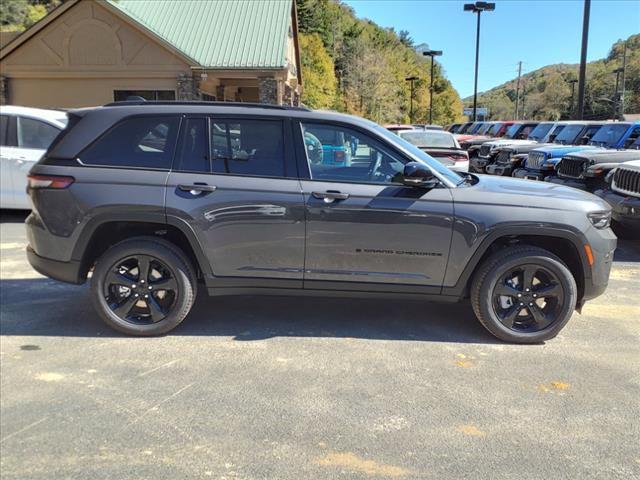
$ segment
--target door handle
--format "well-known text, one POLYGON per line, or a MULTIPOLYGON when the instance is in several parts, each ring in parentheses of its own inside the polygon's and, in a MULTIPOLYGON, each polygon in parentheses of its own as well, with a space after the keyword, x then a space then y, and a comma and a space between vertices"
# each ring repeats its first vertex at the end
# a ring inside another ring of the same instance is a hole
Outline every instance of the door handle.
POLYGON ((191 195, 195 196, 207 193, 214 192, 217 188, 216 186, 204 184, 196 183, 194 184, 182 184, 178 185, 178 189, 185 192, 189 192, 191 195))
POLYGON ((345 200, 349 198, 349 193, 344 193, 337 191, 327 191, 325 192, 312 192, 312 196, 317 199, 322 199, 326 203, 332 203, 337 200, 345 200))

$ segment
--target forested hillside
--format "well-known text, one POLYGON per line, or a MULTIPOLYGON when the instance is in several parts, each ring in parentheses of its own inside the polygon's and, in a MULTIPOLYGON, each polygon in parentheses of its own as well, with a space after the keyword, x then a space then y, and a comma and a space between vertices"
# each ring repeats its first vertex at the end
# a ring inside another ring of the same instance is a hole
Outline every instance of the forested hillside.
MULTIPOLYGON (((538 69, 522 76, 520 91, 524 109, 521 102, 520 112, 524 112, 524 119, 561 119, 571 118, 571 107, 572 87, 570 81, 578 77, 579 64, 555 64, 538 69)), ((614 71, 622 66, 624 39, 614 43, 608 56, 604 59, 588 63, 586 73, 585 118, 598 119, 614 117, 616 76, 614 71)), ((625 113, 640 113, 640 33, 627 38, 625 101, 625 113)), ((506 83, 478 95, 478 105, 489 107, 491 118, 513 118, 515 110, 516 78, 506 83)), ((466 105, 471 105, 472 101, 471 97, 464 100, 466 105)), ((575 102, 577 102, 578 88, 575 84, 575 102)))
MULTIPOLYGON (((297 0, 304 87, 303 102, 313 108, 333 109, 356 114, 380 122, 408 122, 410 107, 410 84, 404 79, 411 76, 419 77, 414 86, 414 122, 427 122, 429 114, 430 59, 420 53, 427 45, 415 45, 408 32, 385 29, 368 20, 358 19, 351 8, 337 0, 297 0)), ((436 63, 434 79, 434 123, 446 124, 461 119, 462 101, 446 77, 440 65, 436 63)))

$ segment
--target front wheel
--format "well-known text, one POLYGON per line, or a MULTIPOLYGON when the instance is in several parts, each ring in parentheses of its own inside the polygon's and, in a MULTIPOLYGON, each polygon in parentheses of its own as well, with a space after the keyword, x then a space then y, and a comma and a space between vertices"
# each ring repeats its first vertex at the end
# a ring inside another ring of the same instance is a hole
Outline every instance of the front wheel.
POLYGON ((109 249, 97 262, 91 281, 92 298, 95 309, 109 326, 123 333, 140 336, 149 336, 167 333, 183 321, 189 312, 195 300, 196 290, 196 276, 189 260, 179 248, 169 242, 152 237, 142 237, 118 243, 109 249))
POLYGON ((539 247, 517 246, 502 250, 488 259, 481 265, 474 278, 471 290, 471 301, 475 314, 484 327, 501 340, 517 343, 538 343, 555 337, 569 320, 575 308, 577 300, 577 287, 574 277, 566 265, 556 256, 550 252, 539 247))

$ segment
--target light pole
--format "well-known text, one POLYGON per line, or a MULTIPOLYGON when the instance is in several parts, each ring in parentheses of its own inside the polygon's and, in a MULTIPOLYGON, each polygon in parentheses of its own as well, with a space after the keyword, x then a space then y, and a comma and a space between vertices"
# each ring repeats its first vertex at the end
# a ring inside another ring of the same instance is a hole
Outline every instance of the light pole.
POLYGON ((475 65, 474 95, 473 108, 473 121, 477 121, 477 91, 478 73, 479 51, 480 29, 480 15, 482 11, 491 11, 495 10, 495 3, 477 1, 473 4, 464 4, 464 11, 469 11, 477 14, 476 50, 475 65))
POLYGON ((423 51, 423 55, 431 57, 431 62, 430 85, 430 99, 429 120, 429 124, 433 124, 433 93, 434 71, 434 56, 441 56, 443 52, 434 50, 427 50, 423 51))
POLYGON ((575 86, 578 81, 577 79, 572 79, 567 82, 571 84, 571 96, 570 115, 571 119, 573 119, 575 110, 574 111, 575 90, 575 86))
POLYGON ((414 88, 414 82, 420 78, 416 76, 412 76, 410 77, 405 78, 406 81, 410 82, 410 123, 413 123, 413 110, 414 88))

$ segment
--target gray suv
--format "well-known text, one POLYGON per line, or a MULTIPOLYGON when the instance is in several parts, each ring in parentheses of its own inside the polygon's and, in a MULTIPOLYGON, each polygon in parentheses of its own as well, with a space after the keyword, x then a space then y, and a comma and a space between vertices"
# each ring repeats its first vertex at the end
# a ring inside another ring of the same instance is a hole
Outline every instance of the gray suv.
POLYGON ((222 103, 122 102, 68 112, 69 124, 30 173, 28 191, 35 208, 26 221, 29 244, 27 255, 34 269, 52 278, 81 285, 90 276, 92 299, 98 313, 113 328, 132 335, 156 335, 168 332, 183 321, 194 303, 199 283, 212 295, 255 294, 300 294, 364 296, 456 302, 469 297, 477 318, 494 336, 509 342, 532 343, 552 338, 565 326, 574 311, 606 290, 616 239, 609 226, 611 209, 604 201, 588 193, 548 183, 454 173, 402 138, 367 120, 342 114, 279 106, 222 103))

